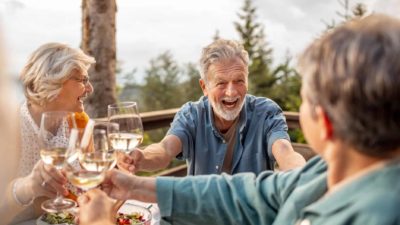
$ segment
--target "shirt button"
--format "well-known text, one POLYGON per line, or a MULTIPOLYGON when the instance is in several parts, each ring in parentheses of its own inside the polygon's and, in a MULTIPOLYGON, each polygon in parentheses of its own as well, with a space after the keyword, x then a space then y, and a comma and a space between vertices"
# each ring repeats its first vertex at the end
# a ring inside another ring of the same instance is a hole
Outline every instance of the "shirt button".
POLYGON ((225 145, 226 141, 225 140, 222 141, 225 145))
POLYGON ((216 167, 217 171, 219 168, 218 164, 216 167))

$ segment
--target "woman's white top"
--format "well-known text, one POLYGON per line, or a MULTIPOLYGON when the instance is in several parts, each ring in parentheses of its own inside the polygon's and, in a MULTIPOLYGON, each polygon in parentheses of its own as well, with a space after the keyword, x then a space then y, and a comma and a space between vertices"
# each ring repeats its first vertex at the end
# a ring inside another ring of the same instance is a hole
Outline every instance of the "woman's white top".
MULTIPOLYGON (((20 108, 20 118, 21 132, 20 130, 21 138, 21 152, 18 169, 17 173, 18 177, 24 177, 30 174, 34 167, 37 162, 41 159, 40 155, 39 132, 39 127, 34 121, 28 109, 28 103, 24 102, 20 108)), ((33 205, 28 205, 25 210, 17 215, 14 219, 11 224, 16 224, 20 222, 33 219, 35 216, 33 205)), ((64 139, 55 138, 51 141, 62 142, 69 141, 64 139)))
POLYGON ((39 131, 39 127, 34 121, 29 111, 27 102, 24 102, 20 109, 21 131, 21 155, 18 172, 19 177, 28 175, 32 170, 34 166, 40 159, 40 148, 38 138, 39 131))

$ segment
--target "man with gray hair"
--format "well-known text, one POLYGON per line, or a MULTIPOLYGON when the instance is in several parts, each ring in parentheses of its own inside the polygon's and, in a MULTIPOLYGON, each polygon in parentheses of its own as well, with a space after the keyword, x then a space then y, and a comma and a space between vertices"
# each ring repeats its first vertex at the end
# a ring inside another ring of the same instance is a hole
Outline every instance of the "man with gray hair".
MULTIPOLYGON (((310 45, 299 60, 299 71, 302 75, 302 81, 300 119, 305 138, 318 155, 312 159, 302 168, 284 173, 273 173, 266 171, 256 177, 252 174, 243 173, 232 176, 225 175, 191 176, 180 178, 159 177, 155 178, 132 176, 117 170, 110 171, 102 185, 104 191, 112 198, 125 199, 136 199, 148 202, 157 202, 160 209, 162 224, 212 224, 297 225, 391 225, 400 224, 400 116, 400 65, 398 61, 400 54, 400 20, 376 13, 361 20, 356 19, 327 33, 310 45)), ((104 225, 113 224, 112 215, 112 200, 107 198, 100 190, 94 190, 80 197, 80 225, 99 224, 104 225)))
POLYGON ((253 172, 257 174, 265 170, 272 170, 276 159, 281 170, 286 170, 301 166, 305 164, 304 158, 293 150, 287 132, 287 125, 282 111, 278 105, 268 98, 251 96, 247 94, 248 86, 248 54, 240 43, 235 41, 219 39, 203 49, 202 56, 200 60, 200 85, 204 94, 197 102, 187 102, 176 115, 170 129, 165 137, 160 143, 152 144, 145 149, 133 151, 130 156, 125 156, 119 162, 119 166, 132 172, 141 170, 150 171, 165 168, 173 158, 187 159, 188 165, 188 174, 192 175, 207 174, 219 174, 223 172, 230 174, 241 172, 253 172))

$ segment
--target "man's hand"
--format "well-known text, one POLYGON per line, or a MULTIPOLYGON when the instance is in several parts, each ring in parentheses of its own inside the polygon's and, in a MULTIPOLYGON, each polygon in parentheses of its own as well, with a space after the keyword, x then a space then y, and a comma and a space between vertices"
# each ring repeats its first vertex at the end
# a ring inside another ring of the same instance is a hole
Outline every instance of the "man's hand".
POLYGON ((139 171, 140 166, 139 168, 140 163, 144 157, 143 151, 137 148, 134 151, 130 152, 130 154, 129 155, 121 152, 118 152, 117 159, 117 165, 119 169, 132 173, 139 171))
POLYGON ((102 184, 101 183, 102 190, 106 193, 112 198, 122 200, 126 200, 131 198, 130 194, 133 190, 133 183, 134 179, 133 176, 125 171, 118 170, 114 169, 114 170, 107 171, 106 177, 102 184))
POLYGON ((114 201, 108 197, 105 193, 98 189, 93 189, 78 198, 78 201, 80 206, 79 213, 79 224, 84 225, 91 225, 96 224, 111 225, 115 224, 115 220, 116 210, 112 207, 114 207, 114 201))
POLYGON ((123 171, 114 169, 115 170, 107 171, 106 177, 101 186, 103 191, 109 195, 112 198, 121 200, 134 199, 147 202, 156 202, 156 182, 155 178, 149 177, 141 177, 135 176, 123 171))
POLYGON ((139 171, 154 171, 165 168, 168 166, 172 159, 176 157, 181 151, 182 145, 180 140, 177 136, 173 135, 168 135, 159 143, 152 144, 148 146, 143 150, 137 148, 128 155, 121 153, 118 156, 117 164, 119 168, 125 171, 132 173, 139 171))

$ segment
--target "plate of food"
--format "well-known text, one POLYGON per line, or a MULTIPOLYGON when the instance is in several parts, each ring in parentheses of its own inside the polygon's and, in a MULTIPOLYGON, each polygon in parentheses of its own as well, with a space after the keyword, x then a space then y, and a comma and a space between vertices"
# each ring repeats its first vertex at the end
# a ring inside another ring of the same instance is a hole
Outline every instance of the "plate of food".
POLYGON ((116 218, 116 224, 119 225, 151 225, 152 215, 151 211, 147 208, 138 205, 127 203, 129 204, 124 204, 118 211, 116 218))
POLYGON ((63 212, 61 213, 45 213, 36 220, 36 224, 39 225, 75 225, 74 220, 75 220, 75 216, 72 214, 67 212, 63 212))

